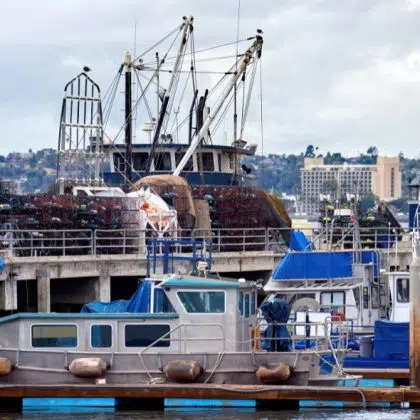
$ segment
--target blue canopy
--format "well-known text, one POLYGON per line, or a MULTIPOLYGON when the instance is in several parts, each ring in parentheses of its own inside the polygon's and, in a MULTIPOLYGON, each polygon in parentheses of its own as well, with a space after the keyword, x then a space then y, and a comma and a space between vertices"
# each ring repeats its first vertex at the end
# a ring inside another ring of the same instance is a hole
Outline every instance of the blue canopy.
MULTIPOLYGON (((314 252, 287 253, 273 273, 272 280, 293 280, 314 279, 347 278, 353 277, 353 262, 354 252, 346 251, 314 252)), ((362 263, 366 264, 373 263, 375 276, 379 275, 379 257, 377 253, 373 251, 361 251, 362 263)))

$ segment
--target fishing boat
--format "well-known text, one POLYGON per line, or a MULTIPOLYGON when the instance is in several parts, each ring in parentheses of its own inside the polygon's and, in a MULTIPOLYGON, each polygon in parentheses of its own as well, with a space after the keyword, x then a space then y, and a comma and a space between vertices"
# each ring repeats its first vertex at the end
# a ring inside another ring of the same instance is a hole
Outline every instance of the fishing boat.
MULTIPOLYGON (((204 383, 213 384, 291 384, 301 385, 338 380, 337 369, 330 375, 321 375, 319 359, 332 353, 339 358, 340 348, 332 347, 328 335, 331 330, 331 323, 323 322, 309 324, 288 322, 290 307, 284 300, 277 300, 264 307, 265 334, 259 335, 260 328, 257 312, 256 286, 254 282, 213 279, 207 277, 172 274, 155 276, 145 279, 130 300, 107 303, 95 302, 85 305, 81 313, 22 313, 0 318, 0 384, 82 384, 91 383, 104 384, 204 383), (298 344, 309 338, 308 326, 311 341, 316 343, 310 349, 298 344)), ((339 338, 345 342, 344 332, 339 338)))
POLYGON ((268 227, 282 228, 279 236, 282 243, 289 243, 291 221, 280 199, 255 186, 255 176, 241 159, 256 154, 259 134, 247 129, 247 122, 253 110, 252 94, 262 55, 263 39, 261 30, 246 39, 198 50, 194 46, 195 23, 193 17, 184 17, 180 25, 143 53, 136 56, 126 55, 104 97, 98 85, 85 70, 70 81, 66 86, 63 100, 58 144, 57 191, 63 194, 70 191, 76 186, 119 188, 126 193, 132 193, 145 186, 162 197, 177 213, 180 219, 179 229, 189 231, 194 227, 194 216, 202 216, 198 225, 209 229, 256 229, 268 227), (124 120, 119 130, 113 133, 110 120, 116 124, 119 119, 113 112, 118 102, 116 94, 120 89, 124 89, 124 120), (187 204, 193 200, 198 202, 196 211, 187 204), (237 48, 245 42, 249 44, 243 53, 237 48), (186 206, 191 217, 183 218, 181 213, 187 213, 186 206))

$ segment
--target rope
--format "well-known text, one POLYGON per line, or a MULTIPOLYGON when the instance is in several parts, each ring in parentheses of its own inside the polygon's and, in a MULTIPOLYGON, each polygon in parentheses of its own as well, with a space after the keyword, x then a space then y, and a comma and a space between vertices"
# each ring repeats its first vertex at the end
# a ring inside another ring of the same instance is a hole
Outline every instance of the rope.
POLYGON ((211 378, 217 369, 220 365, 224 355, 224 352, 222 352, 218 354, 218 357, 212 370, 210 374, 203 383, 206 384, 211 378))

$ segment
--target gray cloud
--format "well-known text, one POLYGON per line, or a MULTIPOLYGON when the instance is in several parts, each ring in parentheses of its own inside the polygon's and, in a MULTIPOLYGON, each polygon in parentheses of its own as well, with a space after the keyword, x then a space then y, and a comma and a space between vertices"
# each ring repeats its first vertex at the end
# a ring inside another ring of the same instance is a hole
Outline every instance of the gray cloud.
MULTIPOLYGON (((340 150, 349 155, 364 150, 371 144, 376 144, 382 154, 395 154, 401 151, 408 155, 418 155, 419 125, 417 121, 420 98, 420 2, 416 0, 371 0, 367 1, 305 0, 242 0, 240 28, 241 38, 253 35, 257 27, 264 30, 263 74, 264 152, 279 153, 301 152, 311 142, 323 150, 340 150)), ((137 52, 143 51, 179 23, 183 14, 195 15, 196 48, 236 40, 237 0, 156 0, 152 1, 126 0, 38 0, 16 0, 3 6, 0 18, 0 49, 2 56, 0 71, 0 123, 2 130, 0 153, 56 146, 59 114, 64 84, 79 71, 81 65, 88 64, 93 70, 93 76, 105 91, 114 76, 126 50, 133 49, 134 22, 137 21, 137 52)), ((246 133, 252 142, 261 143, 259 124, 259 88, 256 84, 246 133)), ((118 108, 112 119, 110 130, 116 132, 121 114, 118 108)), ((208 68, 219 69, 227 61, 216 64, 208 64, 208 68)))

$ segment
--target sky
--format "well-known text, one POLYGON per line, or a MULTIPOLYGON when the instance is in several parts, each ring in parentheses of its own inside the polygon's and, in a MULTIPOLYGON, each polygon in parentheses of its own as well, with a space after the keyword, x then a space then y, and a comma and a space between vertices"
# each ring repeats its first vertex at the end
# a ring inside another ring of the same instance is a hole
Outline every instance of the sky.
MULTIPOLYGON (((371 145, 376 145, 381 155, 393 155, 403 152, 405 156, 419 157, 420 114, 420 0, 240 0, 239 39, 253 36, 258 27, 264 31, 264 43, 261 64, 261 91, 258 76, 252 99, 246 134, 248 142, 259 144, 258 153, 301 153, 309 143, 318 147, 320 152, 339 151, 348 156, 364 152, 371 145), (260 109, 261 101, 263 110, 263 131, 261 127, 260 109)), ((36 0, 15 0, 11 2, 3 1, 0 7, 0 125, 2 132, 0 154, 57 146, 58 127, 64 85, 86 65, 92 69, 91 76, 106 92, 127 50, 134 50, 134 26, 137 34, 136 51, 143 51, 179 24, 183 15, 194 16, 196 49, 237 40, 238 0, 36 0)), ((122 118, 121 105, 111 120, 109 134, 118 131, 118 111, 122 118)), ((243 51, 250 44, 240 43, 243 51)))

